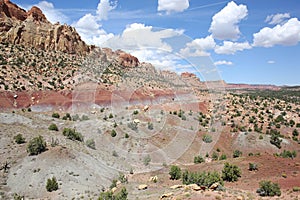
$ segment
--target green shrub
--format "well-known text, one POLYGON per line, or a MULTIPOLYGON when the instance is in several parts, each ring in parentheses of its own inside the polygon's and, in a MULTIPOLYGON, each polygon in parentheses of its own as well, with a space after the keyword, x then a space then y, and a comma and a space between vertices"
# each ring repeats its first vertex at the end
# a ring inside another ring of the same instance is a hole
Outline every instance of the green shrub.
POLYGON ((127 200, 127 197, 128 193, 125 187, 123 187, 120 192, 118 192, 115 196, 112 191, 102 192, 101 192, 99 197, 98 200, 127 200))
POLYGON ((18 135, 14 136, 14 139, 17 144, 22 144, 26 142, 25 139, 22 134, 16 134, 18 135))
POLYGON ((297 155, 296 151, 294 150, 295 151, 284 150, 283 152, 279 154, 280 157, 287 158, 292 158, 292 159, 296 157, 297 155))
POLYGON ((281 144, 282 140, 279 138, 280 134, 280 132, 276 130, 272 129, 271 131, 271 135, 270 142, 271 144, 276 146, 276 147, 280 149, 281 148, 281 144))
POLYGON ((95 144, 95 143, 94 139, 89 139, 87 140, 86 141, 86 145, 90 148, 92 149, 96 149, 95 144))
POLYGON ((115 188, 113 187, 117 187, 117 179, 113 179, 111 185, 110 184, 110 189, 115 188))
POLYGON ((137 123, 131 122, 130 122, 127 124, 128 128, 129 128, 134 131, 137 131, 138 129, 137 123))
POLYGON ((269 181, 264 180, 259 183, 260 186, 258 190, 257 189, 257 194, 258 192, 260 196, 280 196, 281 194, 280 187, 277 183, 273 183, 270 181, 269 181))
POLYGON ((300 191, 300 187, 296 186, 294 187, 293 188, 293 192, 299 192, 300 191))
POLYGON ((148 128, 149 130, 153 130, 153 123, 149 122, 148 123, 148 128))
POLYGON ((54 118, 60 118, 60 117, 59 113, 53 113, 52 116, 54 118))
POLYGON ((126 139, 129 138, 129 134, 127 133, 125 133, 125 137, 126 139))
POLYGON ((219 160, 226 160, 227 158, 226 154, 222 154, 219 158, 219 160))
POLYGON ((48 127, 49 130, 58 131, 58 128, 56 124, 53 123, 49 125, 51 126, 48 127))
POLYGON ((151 159, 150 155, 146 155, 148 156, 144 157, 143 162, 145 166, 148 166, 151 161, 151 159))
POLYGON ((194 159, 194 163, 196 164, 205 162, 205 160, 202 156, 198 155, 200 156, 195 156, 194 159))
POLYGON ((127 183, 128 181, 127 177, 122 173, 119 173, 119 175, 118 180, 122 183, 127 183))
POLYGON ((180 167, 176 166, 172 165, 174 166, 171 166, 169 173, 171 181, 172 180, 176 180, 180 179, 181 175, 181 171, 180 167))
POLYGON ((137 115, 139 113, 138 110, 134 110, 133 113, 135 115, 137 115))
POLYGON ((109 115, 110 120, 112 117, 113 119, 113 114, 111 112, 109 115))
POLYGON ((58 190, 58 183, 55 177, 52 177, 52 179, 48 179, 47 181, 46 188, 48 192, 50 192, 58 190))
POLYGON ((293 134, 294 137, 298 137, 299 136, 299 132, 296 130, 298 129, 294 129, 292 134, 293 134))
POLYGON ((42 136, 37 136, 39 137, 36 137, 30 140, 27 147, 27 151, 29 154, 30 155, 37 155, 45 151, 46 149, 46 143, 43 138, 42 136))
POLYGON ((217 182, 223 185, 223 181, 219 173, 215 172, 190 172, 186 170, 182 174, 182 180, 183 184, 187 185, 190 184, 196 184, 200 186, 204 186, 209 187, 213 184, 217 182))
POLYGON ((116 137, 117 134, 115 130, 113 129, 111 132, 111 137, 116 137))
POLYGON ((83 140, 83 135, 82 137, 81 133, 75 131, 75 129, 68 128, 64 128, 63 133, 63 135, 67 137, 69 139, 74 141, 76 140, 82 142, 83 140))
POLYGON ((212 141, 212 136, 208 135, 209 134, 204 134, 202 138, 202 140, 206 143, 211 143, 212 141))
POLYGON ((219 158, 218 153, 214 152, 213 152, 212 156, 212 160, 216 161, 217 159, 218 161, 218 156, 219 158))
POLYGON ((241 171, 239 167, 235 165, 227 163, 226 164, 225 162, 224 167, 222 171, 222 176, 223 180, 231 182, 237 181, 240 176, 241 178, 241 171))
POLYGON ((235 150, 233 153, 233 158, 236 158, 241 156, 242 154, 242 152, 238 150, 235 150))
POLYGON ((254 171, 258 170, 258 167, 256 163, 249 163, 249 171, 254 171))

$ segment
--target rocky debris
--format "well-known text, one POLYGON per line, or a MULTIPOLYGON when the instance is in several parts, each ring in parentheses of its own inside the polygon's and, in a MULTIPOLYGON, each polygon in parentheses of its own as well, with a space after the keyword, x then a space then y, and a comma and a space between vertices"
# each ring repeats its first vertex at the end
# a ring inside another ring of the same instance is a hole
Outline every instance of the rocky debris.
POLYGON ((153 176, 149 178, 149 182, 154 182, 155 184, 158 180, 158 177, 157 176, 153 176))
POLYGON ((171 191, 170 193, 166 193, 161 196, 160 199, 162 199, 167 198, 172 196, 173 194, 171 191))
POLYGON ((209 189, 214 190, 216 190, 220 185, 220 183, 216 182, 217 183, 213 183, 209 188, 209 189))
POLYGON ((201 187, 196 184, 190 184, 188 185, 187 185, 183 188, 186 190, 192 190, 197 191, 201 190, 201 187))
POLYGON ((148 187, 148 185, 144 184, 142 184, 138 186, 138 190, 146 190, 148 187))
POLYGON ((181 185, 174 185, 169 188, 171 189, 176 189, 183 188, 185 186, 181 185))
POLYGON ((244 197, 243 196, 239 196, 238 195, 237 200, 244 200, 244 197))

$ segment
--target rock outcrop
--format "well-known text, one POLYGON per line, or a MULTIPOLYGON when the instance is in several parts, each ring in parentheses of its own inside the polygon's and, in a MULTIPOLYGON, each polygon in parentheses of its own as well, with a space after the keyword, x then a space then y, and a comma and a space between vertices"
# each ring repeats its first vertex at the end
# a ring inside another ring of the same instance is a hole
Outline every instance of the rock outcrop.
POLYGON ((70 26, 66 25, 62 25, 58 23, 52 24, 47 20, 45 16, 39 8, 34 6, 27 12, 16 5, 12 3, 8 0, 0 0, 0 42, 5 42, 15 44, 20 44, 25 46, 30 47, 36 48, 44 50, 51 50, 60 51, 65 53, 85 55, 90 51, 90 46, 86 45, 74 28, 70 26))

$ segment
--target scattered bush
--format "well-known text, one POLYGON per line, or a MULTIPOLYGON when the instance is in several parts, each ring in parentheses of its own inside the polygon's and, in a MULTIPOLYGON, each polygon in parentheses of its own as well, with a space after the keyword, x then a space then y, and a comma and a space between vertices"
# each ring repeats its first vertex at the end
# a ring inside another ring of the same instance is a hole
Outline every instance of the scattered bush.
POLYGON ((113 129, 111 132, 111 137, 116 137, 117 134, 115 130, 113 129))
POLYGON ((298 137, 299 136, 299 132, 296 130, 298 129, 294 129, 292 134, 293 134, 294 137, 298 137))
POLYGON ((183 184, 187 185, 190 184, 196 184, 200 186, 204 186, 209 187, 213 184, 217 182, 223 185, 223 181, 219 173, 215 172, 190 172, 186 170, 186 171, 183 172, 182 176, 182 180, 183 184))
POLYGON ((122 173, 119 173, 119 175, 118 180, 122 183, 127 183, 128 181, 127 177, 122 173))
POLYGON ((291 158, 292 159, 296 157, 297 155, 296 151, 294 150, 295 151, 284 150, 283 152, 279 154, 280 157, 287 158, 291 158))
POLYGON ((148 123, 148 128, 149 130, 153 130, 154 126, 153 128, 153 123, 149 122, 148 123))
POLYGON ((137 123, 131 122, 129 124, 128 122, 128 126, 127 124, 128 128, 130 128, 132 130, 137 131, 138 128, 137 123))
POLYGON ((198 155, 200 156, 195 156, 194 159, 194 163, 196 164, 205 162, 205 160, 202 156, 198 155))
POLYGON ((176 166, 172 165, 174 166, 171 166, 169 173, 171 181, 172 180, 176 180, 180 179, 181 175, 181 171, 180 167, 176 166))
POLYGON ((54 118, 60 118, 60 117, 59 113, 53 113, 52 116, 54 118))
POLYGON ((279 138, 280 134, 280 132, 276 130, 271 130, 271 136, 270 143, 274 145, 278 148, 280 149, 281 148, 281 144, 282 140, 279 138))
POLYGON ((94 139, 89 139, 87 140, 86 141, 86 145, 90 148, 92 149, 96 149, 95 144, 95 143, 94 139))
POLYGON ((26 142, 25 139, 22 134, 16 134, 18 135, 14 136, 14 139, 17 144, 22 144, 26 142))
POLYGON ((113 187, 117 187, 117 179, 113 179, 111 185, 110 184, 110 189, 115 188, 113 187))
POLYGON ((134 110, 133 113, 135 115, 137 115, 139 113, 138 110, 134 110))
POLYGON ((300 191, 300 187, 296 186, 294 187, 293 188, 293 192, 299 192, 300 191))
POLYGON ((81 133, 75 131, 75 129, 68 128, 64 128, 63 133, 63 135, 67 137, 69 139, 74 141, 76 140, 82 142, 83 140, 83 135, 82 137, 81 133))
POLYGON ((45 151, 46 149, 46 143, 43 138, 42 136, 37 136, 39 137, 36 137, 30 140, 27 147, 27 151, 29 154, 30 155, 37 155, 45 151))
POLYGON ((233 153, 233 158, 236 158, 242 156, 242 152, 238 150, 235 150, 233 153))
POLYGON ((223 180, 231 182, 237 181, 240 176, 241 178, 241 171, 239 167, 235 165, 227 163, 226 164, 225 162, 224 167, 222 171, 222 176, 223 180))
POLYGON ((129 138, 129 134, 127 133, 125 133, 125 138, 129 138))
POLYGON ((213 152, 212 156, 212 160, 216 161, 217 159, 218 161, 218 156, 219 158, 218 153, 214 152, 213 152))
POLYGON ((226 154, 222 154, 219 158, 219 160, 226 160, 227 158, 226 154))
POLYGON ((146 155, 148 156, 144 157, 143 162, 145 166, 148 166, 151 161, 151 159, 150 155, 146 155))
POLYGON ((258 170, 258 167, 256 163, 249 163, 249 171, 254 171, 258 170))
POLYGON ((99 197, 98 200, 127 200, 127 197, 128 193, 125 187, 123 187, 120 192, 115 195, 114 195, 112 191, 102 192, 101 192, 99 197))
POLYGON ((281 194, 280 187, 277 183, 273 183, 270 181, 269 181, 264 180, 259 183, 260 187, 261 188, 257 189, 257 194, 258 192, 260 196, 280 196, 281 194))
POLYGON ((58 128, 56 124, 52 123, 53 124, 49 124, 51 125, 47 128, 50 130, 54 131, 58 131, 58 128))
POLYGON ((209 134, 204 134, 202 138, 203 142, 207 143, 211 143, 212 141, 212 136, 208 135, 209 134))
POLYGON ((48 179, 47 181, 46 188, 48 192, 50 192, 58 190, 58 183, 55 177, 52 177, 52 179, 48 179))

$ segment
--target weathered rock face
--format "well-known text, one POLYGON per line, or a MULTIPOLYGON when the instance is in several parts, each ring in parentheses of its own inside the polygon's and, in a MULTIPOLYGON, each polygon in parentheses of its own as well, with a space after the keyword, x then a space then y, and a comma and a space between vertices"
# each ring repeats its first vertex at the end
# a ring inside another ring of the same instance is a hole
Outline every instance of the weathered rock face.
POLYGON ((118 64, 123 66, 124 67, 135 67, 139 66, 140 62, 139 62, 138 58, 127 53, 123 51, 119 50, 115 51, 115 52, 108 48, 102 48, 102 50, 105 54, 106 55, 108 60, 115 60, 119 63, 118 64))
POLYGON ((67 25, 62 25, 58 23, 52 24, 47 20, 45 16, 39 8, 34 6, 27 12, 16 5, 12 3, 8 0, 0 0, 0 42, 6 42, 16 44, 21 44, 27 46, 41 49, 46 50, 52 50, 61 51, 67 53, 84 55, 90 51, 90 47, 83 42, 78 34, 74 28, 67 25))

